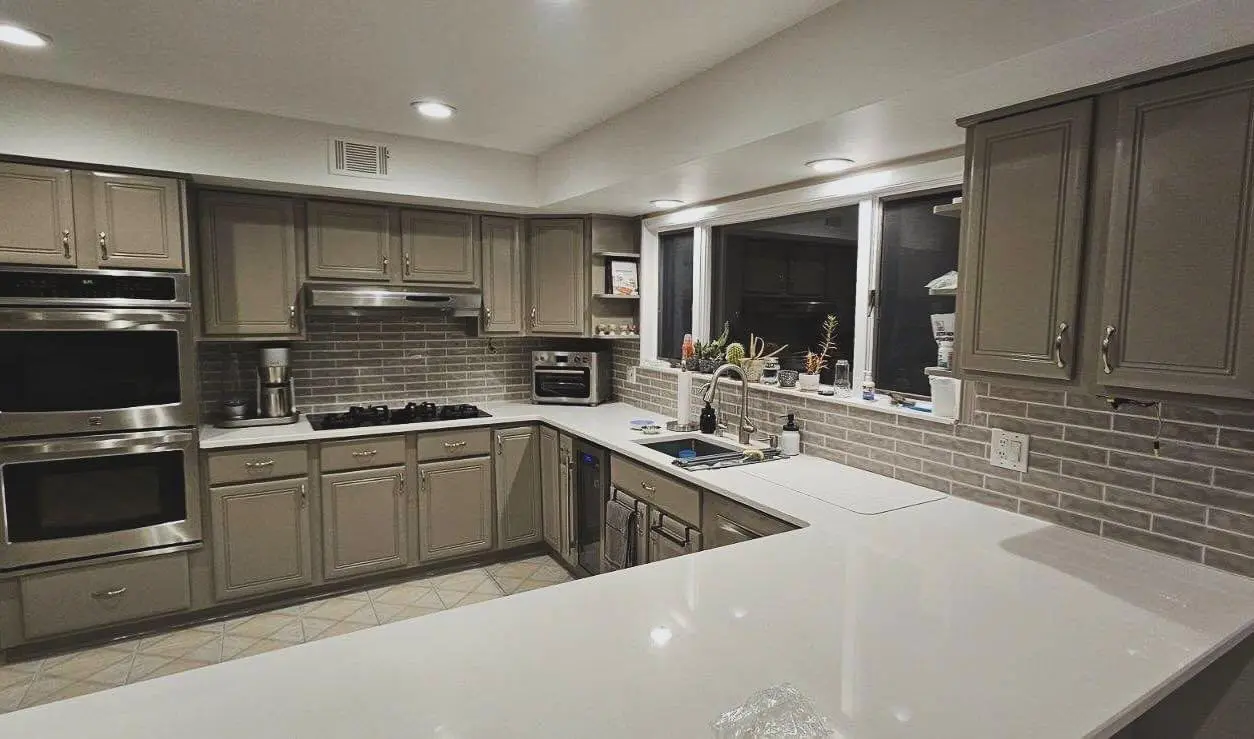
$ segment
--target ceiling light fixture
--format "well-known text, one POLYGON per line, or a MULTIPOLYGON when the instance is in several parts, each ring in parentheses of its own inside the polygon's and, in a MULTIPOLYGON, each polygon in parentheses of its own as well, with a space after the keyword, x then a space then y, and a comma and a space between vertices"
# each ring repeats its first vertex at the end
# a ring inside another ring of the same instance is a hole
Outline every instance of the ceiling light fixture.
POLYGON ((435 119, 447 119, 452 117, 456 111, 454 107, 445 103, 434 100, 419 100, 411 103, 416 112, 425 117, 435 119))
POLYGON ((656 199, 651 201, 652 205, 660 209, 668 209, 680 207, 685 204, 684 201, 676 199, 656 199))
POLYGON ((854 166, 854 160, 847 158, 824 158, 806 162, 806 166, 820 173, 832 173, 846 170, 854 166))
POLYGON ((0 43, 8 45, 32 48, 40 48, 48 46, 52 40, 48 37, 13 24, 0 23, 0 43))

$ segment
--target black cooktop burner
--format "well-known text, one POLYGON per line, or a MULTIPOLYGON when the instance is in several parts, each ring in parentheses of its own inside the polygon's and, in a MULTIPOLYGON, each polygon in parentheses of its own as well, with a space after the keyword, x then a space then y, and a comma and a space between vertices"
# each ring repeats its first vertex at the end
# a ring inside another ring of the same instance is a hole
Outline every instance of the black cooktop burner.
POLYGON ((391 425, 486 417, 491 415, 471 404, 437 405, 431 402, 416 403, 411 402, 400 408, 391 408, 385 405, 365 406, 353 406, 343 413, 309 414, 308 418, 312 427, 316 430, 336 429, 391 425))

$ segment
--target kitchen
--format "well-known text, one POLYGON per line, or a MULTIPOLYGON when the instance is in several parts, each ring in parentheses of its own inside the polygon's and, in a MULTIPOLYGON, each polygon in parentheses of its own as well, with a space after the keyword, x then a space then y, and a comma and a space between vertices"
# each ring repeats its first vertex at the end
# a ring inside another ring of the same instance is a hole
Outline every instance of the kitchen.
MULTIPOLYGON (((428 74, 495 84, 519 106, 516 126, 488 125, 467 92, 449 105, 419 90, 398 124, 253 102, 158 93, 160 79, 208 80, 223 69, 149 69, 149 87, 92 82, 49 64, 68 47, 82 62, 147 60, 143 49, 82 45, 83 18, 15 6, 0 37, 29 47, 2 51, 0 139, 0 649, 0 729, 18 735, 151 736, 182 720, 192 736, 394 735, 398 726, 431 736, 760 735, 783 713, 807 725, 805 736, 1241 736, 1254 622, 1250 350, 1247 170, 1251 51, 1247 11, 1202 1, 1155 14, 1124 8, 1117 20, 1079 12, 1068 30, 1037 28, 1035 60, 979 45, 963 3, 949 17, 894 25, 921 43, 940 28, 967 35, 987 66, 946 70, 947 102, 905 88, 868 113, 831 90, 831 119, 772 138, 710 154, 702 185, 663 165, 666 146, 631 147, 632 110, 588 133, 542 129, 555 114, 482 69, 428 74), (1138 51, 1148 31, 1171 32, 1176 42, 1080 72, 1115 41, 1138 51), (889 268, 926 243, 930 278, 953 266, 952 287, 889 268), (855 119, 896 108, 892 125, 859 144, 855 119), (924 324, 927 316, 946 316, 952 361, 924 324), (717 438, 697 431, 706 404, 726 429, 717 438), (786 341, 760 320, 805 322, 786 341), (234 143, 200 158, 192 141, 234 143), (810 258, 826 247, 846 249, 839 260, 810 258), (615 671, 588 681, 591 660, 615 671), (841 326, 822 328, 828 304, 841 326)), ((659 97, 638 96, 642 116, 757 69, 796 63, 804 38, 822 38, 835 65, 871 4, 749 3, 720 34, 723 59, 652 62, 659 97)), ((499 3, 501 18, 576 21, 605 41, 625 35, 621 23, 659 35, 691 33, 699 15, 662 24, 643 9, 499 3)), ((330 10, 319 33, 388 38, 386 23, 340 28, 330 10)), ((208 28, 240 26, 244 15, 184 7, 208 28)), ((1032 9, 1002 7, 989 22, 1031 28, 1032 9)), ((606 70, 559 67, 569 81, 603 84, 606 70)), ((451 8, 426 11, 448 24, 483 22, 451 8)), ((266 88, 261 76, 233 80, 232 95, 266 88)), ((795 111, 804 75, 779 89, 795 111)), ((316 64, 293 47, 273 64, 316 64)), ((380 43, 378 63, 413 60, 380 43)))

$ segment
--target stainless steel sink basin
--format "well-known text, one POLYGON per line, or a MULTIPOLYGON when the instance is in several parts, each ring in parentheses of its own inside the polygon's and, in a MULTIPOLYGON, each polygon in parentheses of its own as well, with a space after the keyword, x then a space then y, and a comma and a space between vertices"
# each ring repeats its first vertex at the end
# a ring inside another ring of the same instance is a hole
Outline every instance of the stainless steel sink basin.
POLYGON ((709 456, 741 452, 737 446, 712 442, 700 437, 681 437, 649 442, 638 442, 646 447, 678 459, 709 456))

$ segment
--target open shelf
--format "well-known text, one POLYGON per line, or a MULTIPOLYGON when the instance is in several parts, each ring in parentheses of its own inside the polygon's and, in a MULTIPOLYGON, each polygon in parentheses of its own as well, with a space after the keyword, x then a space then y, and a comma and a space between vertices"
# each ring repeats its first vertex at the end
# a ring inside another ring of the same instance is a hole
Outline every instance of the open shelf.
POLYGON ((610 293, 598 293, 593 295, 594 298, 603 299, 640 300, 640 295, 622 295, 610 293))
POLYGON ((924 370, 925 374, 929 376, 950 377, 954 377, 952 370, 939 367, 926 367, 924 370))
POLYGON ((957 288, 930 288, 928 292, 932 296, 948 296, 952 297, 957 295, 957 288))
POLYGON ((591 254, 595 257, 612 258, 639 259, 642 257, 639 253, 604 251, 595 251, 591 254))
POLYGON ((934 206, 933 211, 934 215, 957 218, 961 218, 963 209, 963 201, 962 197, 957 197, 951 204, 940 205, 934 206))

